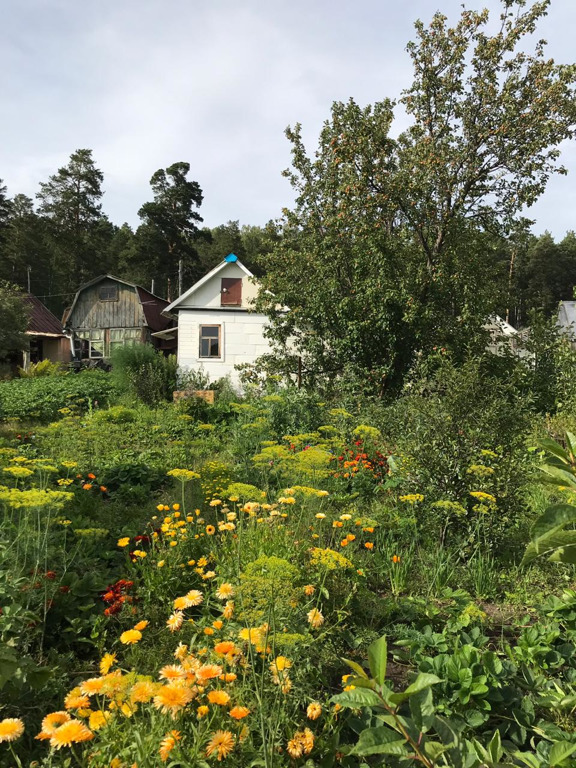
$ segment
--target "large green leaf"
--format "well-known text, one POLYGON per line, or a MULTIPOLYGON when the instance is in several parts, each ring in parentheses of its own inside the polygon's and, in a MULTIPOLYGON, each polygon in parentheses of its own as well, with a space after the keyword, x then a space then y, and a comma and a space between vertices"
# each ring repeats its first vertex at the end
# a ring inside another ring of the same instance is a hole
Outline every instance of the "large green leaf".
POLYGON ((567 524, 572 522, 576 522, 576 506, 568 504, 556 504, 548 508, 542 516, 538 518, 532 529, 532 539, 535 542, 543 536, 563 527, 567 524))
POLYGON ((364 730, 360 735, 358 742, 352 750, 350 754, 365 756, 378 754, 399 755, 405 755, 408 751, 408 747, 404 738, 398 733, 384 726, 364 730))
POLYGON ((342 657, 342 659, 349 667, 355 671, 358 676, 368 679, 368 676, 363 668, 358 663, 348 659, 342 657))
POLYGON ((433 674, 425 673, 419 673, 415 681, 402 692, 392 694, 389 698, 390 701, 396 704, 400 704, 401 703, 415 694, 435 684, 442 682, 440 678, 433 674))
POLYGON ((549 464, 541 466, 541 470, 542 474, 540 478, 542 482, 555 485, 559 487, 564 487, 576 490, 576 477, 571 471, 549 464))
POLYGON ((379 685, 384 685, 387 666, 387 645, 386 638, 384 635, 370 645, 368 651, 369 667, 373 678, 377 681, 379 685))
POLYGON ((540 556, 549 556, 553 561, 570 562, 575 562, 574 557, 576 557, 576 531, 568 531, 556 530, 546 536, 542 536, 537 542, 531 542, 526 549, 522 562, 525 566, 540 556))
POLYGON ((549 758, 548 757, 550 766, 556 766, 560 765, 571 755, 576 751, 576 744, 567 742, 555 742, 550 749, 549 758))
POLYGON ((331 698, 332 702, 337 703, 344 707, 357 708, 381 704, 381 700, 377 693, 370 689, 364 688, 356 688, 353 690, 344 692, 336 695, 331 698))

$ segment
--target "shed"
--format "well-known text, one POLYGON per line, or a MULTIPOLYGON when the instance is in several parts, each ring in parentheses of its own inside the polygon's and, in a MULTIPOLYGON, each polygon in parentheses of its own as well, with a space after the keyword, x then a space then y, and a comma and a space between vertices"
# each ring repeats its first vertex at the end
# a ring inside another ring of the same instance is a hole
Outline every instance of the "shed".
POLYGON ((29 339, 29 350, 23 353, 23 367, 27 368, 30 363, 36 363, 46 359, 54 362, 69 363, 71 358, 71 347, 70 338, 65 332, 61 321, 35 296, 28 294, 23 298, 29 313, 29 321, 26 333, 29 339))
POLYGON ((93 279, 80 287, 71 306, 64 314, 64 325, 73 334, 76 359, 107 359, 114 348, 149 342, 166 353, 175 351, 176 343, 173 339, 158 339, 152 335, 170 328, 174 323, 172 316, 163 314, 170 303, 142 287, 108 274, 93 279))

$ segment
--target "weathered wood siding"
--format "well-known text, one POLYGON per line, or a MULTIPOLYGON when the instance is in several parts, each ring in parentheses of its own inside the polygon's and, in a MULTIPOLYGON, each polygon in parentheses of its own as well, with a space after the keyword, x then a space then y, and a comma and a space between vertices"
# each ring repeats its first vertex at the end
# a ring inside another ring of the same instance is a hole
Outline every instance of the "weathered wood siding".
POLYGON ((131 328, 144 327, 146 323, 139 297, 135 288, 110 280, 103 280, 83 290, 79 296, 68 323, 74 330, 87 329, 131 328), (100 301, 99 293, 102 288, 108 286, 117 286, 117 300, 100 301))

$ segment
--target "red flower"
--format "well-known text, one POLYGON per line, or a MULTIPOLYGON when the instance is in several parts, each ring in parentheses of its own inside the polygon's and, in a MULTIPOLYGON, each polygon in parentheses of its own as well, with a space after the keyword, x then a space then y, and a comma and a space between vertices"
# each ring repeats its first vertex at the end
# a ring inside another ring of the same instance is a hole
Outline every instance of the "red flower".
POLYGON ((48 570, 44 575, 46 579, 53 580, 56 578, 56 572, 51 570, 48 570))

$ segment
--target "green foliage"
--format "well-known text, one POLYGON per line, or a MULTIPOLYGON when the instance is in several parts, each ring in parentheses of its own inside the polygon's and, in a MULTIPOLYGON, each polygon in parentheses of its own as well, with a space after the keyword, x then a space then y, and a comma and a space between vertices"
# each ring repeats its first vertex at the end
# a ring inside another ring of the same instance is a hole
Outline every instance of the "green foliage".
POLYGON ((130 394, 150 406, 172 399, 172 393, 177 389, 177 362, 175 356, 166 357, 149 345, 142 344, 131 346, 119 347, 112 352, 111 360, 112 366, 112 374, 120 390, 130 394))
POLYGON ((5 358, 7 355, 27 348, 28 342, 25 332, 28 325, 28 314, 23 300, 23 296, 17 287, 5 281, 0 281, 0 359, 5 358))
POLYGON ((279 557, 263 555, 247 565, 240 577, 240 587, 238 600, 241 620, 248 626, 258 626, 264 622, 279 626, 285 622, 293 611, 298 599, 296 586, 299 576, 299 568, 295 565, 279 557))
POLYGON ((48 359, 45 359, 37 363, 33 363, 26 369, 19 366, 18 369, 19 378, 33 378, 63 374, 64 372, 62 364, 57 362, 53 362, 48 359))
POLYGON ((0 382, 0 417, 6 420, 38 421, 43 422, 60 418, 64 415, 79 411, 83 412, 96 407, 104 407, 116 394, 112 379, 108 374, 98 371, 88 371, 73 375, 52 376, 28 379, 17 379, 7 382, 0 382))

